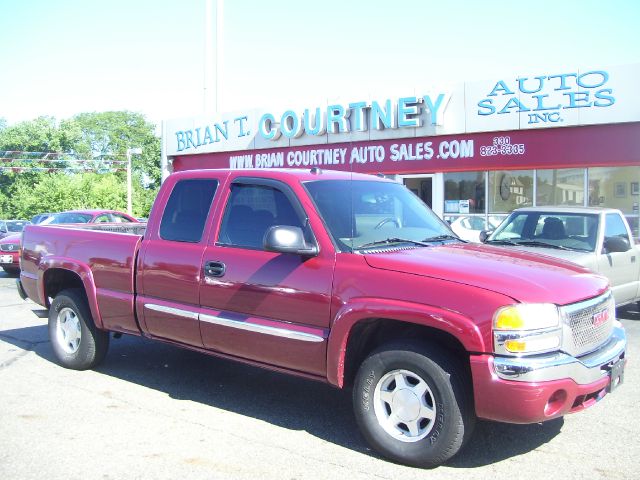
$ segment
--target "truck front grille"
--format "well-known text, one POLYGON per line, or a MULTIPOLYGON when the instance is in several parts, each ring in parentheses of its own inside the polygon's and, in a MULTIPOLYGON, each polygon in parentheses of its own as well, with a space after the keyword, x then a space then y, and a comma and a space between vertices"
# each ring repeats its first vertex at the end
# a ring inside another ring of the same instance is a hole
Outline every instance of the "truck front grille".
POLYGON ((615 319, 615 304, 611 293, 607 292, 599 297, 560 308, 563 320, 563 350, 573 356, 578 357, 596 349, 608 339, 612 332, 615 319))
POLYGON ((0 244, 0 251, 9 252, 11 252, 15 251, 15 252, 19 251, 20 247, 19 245, 13 244, 0 244))

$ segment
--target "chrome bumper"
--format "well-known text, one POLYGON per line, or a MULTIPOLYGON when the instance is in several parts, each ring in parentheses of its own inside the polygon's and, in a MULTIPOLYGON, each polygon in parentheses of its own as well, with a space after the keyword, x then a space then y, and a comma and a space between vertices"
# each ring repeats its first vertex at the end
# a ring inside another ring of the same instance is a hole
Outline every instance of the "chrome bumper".
POLYGON ((580 385, 590 384, 597 381, 607 375, 614 363, 625 357, 626 343, 626 334, 620 322, 616 321, 612 333, 607 342, 594 351, 579 358, 560 352, 531 357, 494 357, 494 367, 497 375, 500 379, 527 382, 538 382, 565 379, 571 379, 580 385))

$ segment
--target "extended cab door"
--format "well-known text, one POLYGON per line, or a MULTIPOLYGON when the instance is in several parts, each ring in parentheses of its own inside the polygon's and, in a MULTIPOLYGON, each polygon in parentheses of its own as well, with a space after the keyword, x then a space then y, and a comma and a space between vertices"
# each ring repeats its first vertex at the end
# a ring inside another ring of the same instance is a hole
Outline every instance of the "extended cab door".
POLYGON ((209 214, 215 201, 215 194, 223 179, 222 174, 214 172, 189 172, 189 174, 169 178, 163 187, 162 195, 157 198, 143 242, 138 263, 138 292, 136 307, 140 321, 148 334, 190 345, 202 347, 198 316, 199 290, 202 260, 206 241, 206 227, 209 214), (164 205, 164 211, 154 210, 164 205))
POLYGON ((280 181, 262 178, 238 177, 229 184, 218 235, 214 234, 204 253, 200 301, 202 308, 200 317, 203 341, 206 348, 251 360, 317 375, 326 375, 326 342, 330 320, 330 304, 335 254, 332 248, 319 245, 319 254, 311 257, 270 252, 263 249, 263 239, 268 228, 275 225, 288 225, 302 228, 308 242, 316 242, 317 238, 308 222, 308 216, 292 187, 280 181))
POLYGON ((616 304, 626 303, 635 300, 638 293, 640 277, 640 260, 632 238, 631 238, 626 224, 620 215, 614 212, 605 214, 604 247, 598 258, 598 272, 610 278, 616 304), (628 243, 629 249, 625 251, 607 251, 606 247, 608 239, 615 237, 625 239, 628 243))

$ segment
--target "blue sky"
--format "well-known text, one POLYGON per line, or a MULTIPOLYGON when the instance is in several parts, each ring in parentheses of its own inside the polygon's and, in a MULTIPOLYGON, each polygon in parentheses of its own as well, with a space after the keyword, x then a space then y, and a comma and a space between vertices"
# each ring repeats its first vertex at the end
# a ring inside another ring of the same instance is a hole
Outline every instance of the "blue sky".
MULTIPOLYGON (((558 73, 558 69, 583 67, 596 68, 640 62, 640 0, 582 1, 566 0, 509 1, 413 0, 379 1, 225 0, 220 111, 234 111, 257 107, 312 105, 324 99, 352 99, 365 93, 405 95, 425 86, 517 75, 558 73)), ((0 0, 0 117, 13 123, 46 114, 61 119, 83 112, 127 109, 143 113, 154 123, 170 118, 198 115, 203 113, 205 0, 0 0)))

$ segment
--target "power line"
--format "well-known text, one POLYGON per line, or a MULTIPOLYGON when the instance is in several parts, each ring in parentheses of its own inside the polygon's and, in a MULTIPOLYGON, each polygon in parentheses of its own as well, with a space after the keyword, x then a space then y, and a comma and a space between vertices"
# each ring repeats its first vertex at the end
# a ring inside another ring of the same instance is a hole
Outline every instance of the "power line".
POLYGON ((85 164, 90 163, 94 164, 99 162, 113 164, 122 165, 126 165, 127 161, 125 160, 111 160, 96 158, 90 160, 72 159, 49 159, 27 158, 22 158, 4 157, 0 156, 0 162, 7 163, 64 163, 85 164))
POLYGON ((109 173, 122 172, 126 171, 126 168, 93 168, 85 167, 80 169, 56 167, 12 167, 0 166, 0 172, 24 173, 25 172, 40 172, 53 173, 57 172, 74 173, 79 173, 94 172, 102 174, 103 173, 109 173))
POLYGON ((127 158, 126 154, 111 154, 92 157, 83 157, 73 152, 36 152, 13 150, 0 151, 0 173, 24 173, 28 172, 61 173, 76 174, 94 172, 100 174, 123 172, 127 171, 128 160, 117 160, 117 158, 127 158), (47 164, 44 166, 35 166, 40 164, 47 164))
MULTIPOLYGON (((0 150, 0 157, 14 159, 32 159, 37 158, 43 161, 51 160, 54 161, 103 161, 112 158, 126 158, 126 154, 115 153, 105 154, 90 157, 84 156, 71 152, 37 152, 14 150, 8 150, 4 151, 0 150)), ((111 160, 114 161, 121 161, 125 162, 127 160, 111 160)))

